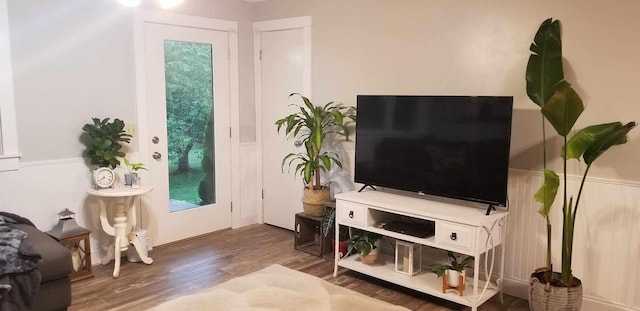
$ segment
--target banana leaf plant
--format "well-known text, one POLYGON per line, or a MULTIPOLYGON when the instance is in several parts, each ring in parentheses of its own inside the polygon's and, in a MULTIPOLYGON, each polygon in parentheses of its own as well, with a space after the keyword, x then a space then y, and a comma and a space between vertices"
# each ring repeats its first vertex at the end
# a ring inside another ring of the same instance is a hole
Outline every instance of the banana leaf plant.
POLYGON ((346 106, 334 102, 330 102, 323 106, 316 106, 307 98, 298 93, 291 93, 289 97, 297 96, 301 97, 303 104, 290 104, 296 107, 298 111, 276 121, 278 133, 283 126, 288 139, 296 139, 296 143, 304 147, 304 151, 297 153, 290 153, 283 158, 281 166, 283 170, 285 166, 292 167, 295 163, 295 173, 302 176, 305 184, 309 189, 318 190, 322 188, 320 181, 320 172, 330 170, 333 163, 342 169, 342 164, 336 154, 322 150, 326 135, 337 135, 349 140, 349 132, 348 125, 356 120, 356 107, 346 106))
POLYGON ((560 282, 562 286, 570 287, 574 284, 571 266, 573 251, 573 242, 576 216, 588 172, 595 160, 612 146, 626 144, 628 132, 636 126, 635 122, 626 123, 614 122, 588 126, 578 131, 570 138, 574 125, 584 110, 582 99, 564 78, 562 59, 561 28, 560 21, 549 19, 544 21, 539 28, 530 47, 532 53, 529 59, 526 72, 527 94, 532 101, 540 107, 542 119, 544 182, 533 198, 542 205, 538 212, 545 218, 547 226, 546 283, 550 282, 552 269, 551 262, 551 224, 549 219, 550 211, 559 190, 561 176, 546 166, 547 159, 545 125, 546 121, 554 128, 557 134, 563 137, 564 143, 560 156, 563 164, 562 178, 563 184, 562 213, 563 217, 562 240, 562 265, 560 282), (581 157, 586 165, 575 201, 567 190, 567 162, 571 159, 580 160, 581 157))

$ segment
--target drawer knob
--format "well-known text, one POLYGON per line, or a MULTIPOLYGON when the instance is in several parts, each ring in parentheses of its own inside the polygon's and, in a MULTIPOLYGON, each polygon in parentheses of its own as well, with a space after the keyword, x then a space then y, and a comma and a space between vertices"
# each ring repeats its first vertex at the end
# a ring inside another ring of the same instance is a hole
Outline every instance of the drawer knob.
POLYGON ((348 218, 353 218, 354 216, 354 212, 352 211, 350 211, 348 215, 350 217, 348 218))
POLYGON ((457 233, 453 232, 452 232, 450 236, 450 239, 454 241, 457 240, 457 233))

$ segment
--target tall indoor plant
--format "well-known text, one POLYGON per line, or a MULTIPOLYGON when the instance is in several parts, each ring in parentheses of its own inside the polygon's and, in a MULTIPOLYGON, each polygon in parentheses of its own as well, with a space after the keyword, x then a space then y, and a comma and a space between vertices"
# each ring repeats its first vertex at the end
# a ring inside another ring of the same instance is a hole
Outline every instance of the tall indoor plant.
POLYGON ((323 149, 327 135, 343 136, 348 141, 349 135, 348 123, 356 120, 356 108, 332 102, 322 106, 316 106, 307 98, 298 93, 292 93, 288 97, 299 96, 304 104, 291 104, 298 108, 296 112, 276 121, 278 133, 283 126, 288 139, 296 139, 296 143, 300 143, 305 149, 298 153, 290 153, 283 158, 282 167, 295 165, 295 173, 302 176, 305 186, 303 197, 303 206, 306 213, 316 216, 322 215, 323 204, 330 199, 329 194, 329 188, 321 184, 320 171, 329 171, 333 163, 342 169, 342 164, 337 155, 323 149))
POLYGON ((546 19, 541 25, 530 47, 532 54, 529 59, 526 72, 527 94, 534 103, 539 106, 542 116, 543 161, 544 167, 544 183, 533 198, 542 205, 539 212, 545 218, 547 226, 547 245, 546 268, 533 274, 530 290, 530 305, 533 310, 545 310, 550 306, 559 310, 574 310, 580 308, 582 297, 580 280, 574 277, 571 268, 575 222, 587 175, 594 161, 612 146, 627 143, 627 134, 637 123, 631 122, 624 125, 620 122, 607 123, 588 126, 578 131, 569 139, 573 127, 584 109, 581 98, 564 78, 562 59, 561 26, 559 20, 546 19), (562 194, 562 261, 560 274, 553 272, 551 261, 551 223, 549 219, 550 211, 559 189, 561 178, 563 183, 562 194), (564 144, 560 155, 563 165, 562 178, 555 172, 547 167, 545 122, 548 122, 563 139, 564 144), (567 191, 567 162, 571 159, 580 160, 581 156, 586 165, 575 200, 567 191))

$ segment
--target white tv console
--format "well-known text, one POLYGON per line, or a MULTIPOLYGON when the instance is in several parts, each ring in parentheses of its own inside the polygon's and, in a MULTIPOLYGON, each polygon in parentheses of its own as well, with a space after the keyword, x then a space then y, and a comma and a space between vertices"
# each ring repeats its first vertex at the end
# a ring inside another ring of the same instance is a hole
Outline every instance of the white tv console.
POLYGON ((479 306, 498 293, 502 294, 502 282, 504 270, 504 247, 499 248, 499 254, 496 254, 496 247, 504 243, 508 212, 500 210, 493 211, 487 217, 485 209, 429 200, 416 196, 415 197, 373 190, 358 192, 354 191, 336 195, 336 216, 335 237, 338 241, 340 225, 356 228, 377 233, 389 238, 421 244, 421 245, 468 255, 475 256, 473 274, 466 279, 467 288, 461 297, 456 290, 443 293, 441 279, 431 272, 428 265, 423 264, 421 273, 411 276, 395 272, 395 256, 380 254, 376 265, 367 265, 361 262, 357 253, 340 259, 337 242, 335 247, 334 276, 338 275, 338 267, 342 267, 368 275, 431 295, 470 307, 475 311, 479 306), (382 224, 392 220, 396 220, 405 216, 435 222, 435 236, 420 238, 382 229, 382 224), (498 264, 497 272, 492 269, 497 260, 498 264), (497 276, 492 278, 489 269, 497 276), (480 269, 481 257, 484 269, 480 269))

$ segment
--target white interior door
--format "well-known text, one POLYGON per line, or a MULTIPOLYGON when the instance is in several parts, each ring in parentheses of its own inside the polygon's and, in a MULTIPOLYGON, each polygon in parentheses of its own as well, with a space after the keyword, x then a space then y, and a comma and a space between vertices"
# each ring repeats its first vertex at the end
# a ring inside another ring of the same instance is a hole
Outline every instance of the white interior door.
POLYGON ((301 147, 295 147, 293 141, 285 139, 283 130, 277 134, 275 121, 295 111, 293 107, 289 107, 288 95, 294 92, 298 92, 309 96, 310 88, 310 51, 309 28, 298 27, 257 32, 256 42, 260 47, 261 58, 257 77, 261 92, 258 93, 261 108, 258 112, 261 124, 259 138, 261 153, 262 181, 262 200, 263 222, 291 230, 294 229, 294 214, 302 211, 301 196, 302 198, 303 183, 300 176, 294 176, 295 167, 289 174, 287 166, 282 172, 281 166, 282 160, 289 152, 299 152, 301 147))
POLYGON ((139 139, 148 139, 150 157, 141 161, 149 164, 149 180, 153 188, 150 205, 150 231, 156 245, 163 244, 226 228, 231 227, 231 171, 229 110, 230 106, 229 75, 229 41, 228 32, 152 23, 145 23, 144 28, 147 96, 148 135, 139 139))

